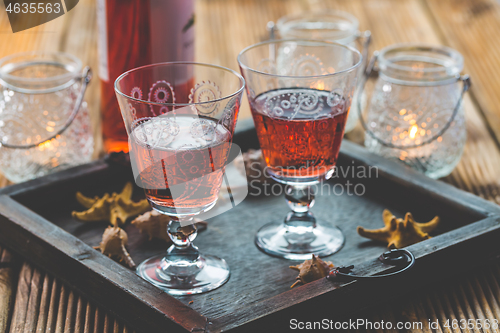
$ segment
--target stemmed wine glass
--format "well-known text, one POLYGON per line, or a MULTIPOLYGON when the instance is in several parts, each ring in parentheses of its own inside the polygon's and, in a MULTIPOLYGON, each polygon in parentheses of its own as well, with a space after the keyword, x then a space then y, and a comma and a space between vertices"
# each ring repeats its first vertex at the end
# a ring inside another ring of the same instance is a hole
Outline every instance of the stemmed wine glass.
POLYGON ((136 183, 143 188, 152 208, 171 217, 167 231, 173 243, 167 252, 148 259, 138 266, 137 273, 146 280, 174 295, 184 295, 204 292, 217 288, 228 280, 230 272, 224 259, 209 255, 201 255, 192 242, 197 234, 194 217, 211 209, 217 201, 232 141, 245 81, 239 74, 227 68, 205 64, 182 62, 174 62, 149 65, 131 70, 121 75, 115 82, 115 89, 129 139, 130 157, 136 183))
POLYGON ((290 259, 310 259, 311 254, 326 256, 336 252, 343 246, 344 237, 340 229, 324 221, 317 220, 309 210, 314 204, 314 185, 325 179, 332 178, 356 84, 357 72, 362 60, 361 53, 351 47, 331 42, 304 40, 274 40, 253 45, 243 50, 238 57, 241 72, 247 83, 247 94, 258 137, 269 175, 278 182, 285 184, 285 197, 291 210, 283 222, 276 222, 265 225, 257 233, 255 243, 260 249, 269 254, 290 259))

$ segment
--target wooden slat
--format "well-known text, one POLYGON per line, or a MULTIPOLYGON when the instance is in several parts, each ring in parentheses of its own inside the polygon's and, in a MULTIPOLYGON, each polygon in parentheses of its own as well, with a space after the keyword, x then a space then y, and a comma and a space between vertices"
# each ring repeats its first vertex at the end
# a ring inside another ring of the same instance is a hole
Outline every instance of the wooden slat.
POLYGON ((444 310, 442 306, 441 299, 437 296, 435 292, 431 293, 429 293, 429 300, 432 304, 437 317, 440 323, 440 327, 443 333, 451 333, 451 332, 450 328, 445 325, 447 319, 449 318, 447 314, 444 310))
POLYGON ((69 290, 68 301, 68 305, 66 309, 66 316, 64 326, 64 333, 72 333, 75 328, 74 323, 75 325, 75 309, 77 300, 75 296, 75 292, 71 290, 69 290))
POLYGON ((485 274, 481 276, 481 285, 488 287, 487 295, 488 301, 492 307, 495 318, 500 318, 500 295, 497 281, 494 276, 491 270, 488 269, 485 274))
MULTIPOLYGON (((437 297, 441 297, 443 308, 445 309, 446 313, 446 319, 450 320, 452 322, 457 320, 457 317, 456 312, 451 304, 448 296, 450 292, 449 286, 442 292, 443 293, 437 297)), ((455 332, 460 331, 457 329, 453 329, 453 326, 452 328, 453 332, 455 332)))
POLYGON ((422 301, 416 297, 415 297, 413 303, 412 301, 413 309, 415 314, 418 319, 418 322, 423 323, 421 331, 426 333, 431 332, 432 332, 427 325, 424 324, 428 323, 428 318, 429 318, 426 314, 422 304, 422 301))
MULTIPOLYGON (((457 279, 439 282, 422 290, 417 290, 407 298, 390 306, 391 310, 371 311, 359 314, 356 318, 367 318, 371 320, 375 318, 393 323, 400 322, 423 322, 422 330, 410 330, 410 332, 461 332, 465 333, 478 332, 497 332, 499 328, 493 327, 480 329, 464 327, 462 329, 450 327, 453 319, 458 320, 457 325, 467 325, 469 319, 474 320, 478 319, 485 324, 487 319, 491 324, 499 318, 493 314, 491 303, 483 303, 490 300, 489 296, 484 297, 473 289, 480 284, 482 289, 486 285, 495 285, 500 276, 498 270, 493 272, 491 268, 486 268, 473 272, 466 272, 457 279), (485 275, 492 280, 486 283, 479 283, 485 275), (429 322, 435 323, 436 319, 440 327, 429 327, 429 322), (378 316, 370 316, 373 312, 383 314, 378 316), (393 312, 389 317, 388 311, 393 312), (412 316, 407 316, 408 312, 412 316)), ((497 293, 495 302, 499 302, 497 293)), ((498 263, 491 266, 497 268, 498 263)))
POLYGON ((74 331, 72 332, 78 333, 82 333, 84 328, 85 321, 86 305, 86 301, 80 296, 78 296, 77 307, 76 307, 74 331))
POLYGON ((44 273, 42 273, 38 268, 33 268, 33 273, 30 284, 30 296, 28 302, 27 313, 24 328, 25 332, 34 332, 36 329, 40 303, 40 299, 42 292, 42 286, 44 273))
MULTIPOLYGON (((8 332, 9 324, 9 320, 12 312, 13 292, 15 273, 14 268, 6 266, 7 267, 0 268, 0 333, 4 333, 8 332)), ((0 264, 10 265, 14 264, 14 260, 12 257, 10 252, 6 249, 3 249, 0 245, 0 264)))
POLYGON ((93 333, 98 333, 103 332, 105 333, 104 326, 104 316, 102 308, 96 307, 95 312, 93 331, 93 333))
POLYGON ((61 290, 60 289, 60 284, 57 279, 53 279, 51 289, 50 299, 49 304, 49 308, 47 314, 47 319, 42 318, 38 321, 45 321, 46 325, 45 330, 37 331, 37 333, 41 333, 45 332, 47 333, 56 331, 57 319, 59 302, 61 290))
POLYGON ((87 302, 86 308, 85 319, 84 329, 83 332, 85 333, 89 333, 93 332, 94 323, 94 319, 95 311, 94 306, 92 306, 90 302, 87 302))
POLYGON ((40 302, 39 312, 38 315, 36 328, 36 332, 45 332, 49 316, 48 315, 51 298, 52 290, 52 280, 48 274, 45 274, 43 282, 42 292, 40 302))
POLYGON ((67 310, 69 308, 68 305, 68 288, 63 285, 61 285, 61 289, 59 301, 58 314, 56 321, 56 328, 55 332, 58 333, 62 333, 64 332, 64 328, 67 310))
MULTIPOLYGON (((478 300, 479 305, 483 316, 483 323, 487 321, 489 322, 496 319, 488 302, 483 290, 483 287, 481 286, 478 277, 473 277, 470 282, 472 288, 472 292, 478 300)), ((483 331, 488 332, 492 332, 491 326, 490 328, 483 327, 483 331)), ((483 286, 486 287, 488 286, 483 286)))
MULTIPOLYGON (((89 302, 82 296, 68 289, 60 282, 49 275, 42 272, 26 263, 22 266, 18 291, 19 295, 17 299, 10 332, 51 332, 70 333, 111 332, 132 332, 131 329, 101 309, 89 302)), ((10 318, 6 314, 4 318, 10 318)))
POLYGON ((498 140, 500 136, 500 96, 498 92, 500 88, 500 77, 496 74, 500 73, 500 40, 497 35, 500 30, 500 2, 493 0, 441 0, 437 1, 427 0, 425 2, 429 10, 429 16, 433 17, 436 27, 446 40, 448 45, 456 49, 464 55, 466 71, 470 72, 473 82, 472 92, 477 103, 491 126, 498 140))
POLYGON ((12 333, 24 333, 25 323, 27 315, 27 311, 28 307, 31 288, 31 280, 33 273, 32 267, 28 264, 24 263, 21 269, 18 283, 14 309, 11 320, 10 331, 12 333))
POLYGON ((104 331, 106 333, 113 333, 114 319, 107 313, 105 314, 104 323, 104 327, 103 325, 104 331))

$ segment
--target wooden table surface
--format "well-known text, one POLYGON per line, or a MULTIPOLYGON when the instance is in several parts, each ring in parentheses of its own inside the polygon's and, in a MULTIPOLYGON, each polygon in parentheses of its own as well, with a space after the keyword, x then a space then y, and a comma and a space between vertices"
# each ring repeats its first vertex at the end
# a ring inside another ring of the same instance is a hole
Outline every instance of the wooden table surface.
MULTIPOLYGON (((361 29, 371 29, 373 37, 372 51, 394 43, 407 42, 419 42, 448 45, 462 53, 465 59, 465 71, 472 76, 473 87, 465 99, 468 140, 460 165, 444 181, 500 204, 500 30, 500 3, 496 0, 239 0, 198 0, 196 4, 196 60, 225 66, 238 70, 236 56, 244 47, 267 38, 266 23, 284 15, 310 9, 330 8, 348 11, 359 19, 361 29)), ((14 264, 0 264, 0 332, 133 332, 113 315, 113 309, 99 308, 42 270, 14 256, 0 245, 0 262, 10 262, 14 264)), ((411 331, 439 332, 460 331, 446 326, 446 320, 479 319, 500 320, 500 266, 495 263, 470 273, 464 261, 464 274, 424 290, 417 290, 408 296, 357 315, 373 322, 382 320, 395 323, 399 321, 422 322, 424 328, 411 331), (440 324, 434 328, 427 327, 429 320, 440 324)), ((30 30, 12 34, 4 8, 0 1, 0 57, 18 52, 34 50, 67 51, 77 56, 97 71, 97 60, 95 0, 81 0, 76 8, 60 18, 30 30)), ((87 99, 91 109, 96 141, 96 157, 101 151, 99 112, 99 86, 96 78, 89 89, 87 99)), ((245 100, 240 119, 251 117, 245 100)), ((347 135, 356 142, 360 139, 360 129, 347 135)), ((9 183, 0 176, 0 187, 9 183)), ((484 332, 499 332, 499 329, 489 328, 484 332)), ((480 331, 476 327, 463 332, 480 331)))

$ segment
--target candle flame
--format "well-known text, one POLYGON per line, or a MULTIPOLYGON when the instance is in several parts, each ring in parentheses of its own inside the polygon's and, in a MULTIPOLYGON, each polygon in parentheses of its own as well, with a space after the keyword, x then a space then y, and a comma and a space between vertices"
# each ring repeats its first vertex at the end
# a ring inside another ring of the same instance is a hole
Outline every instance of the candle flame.
POLYGON ((311 88, 319 90, 324 90, 325 86, 324 82, 318 82, 317 84, 313 84, 311 88))
POLYGON ((409 131, 409 136, 411 139, 415 139, 418 129, 418 126, 417 125, 413 125, 413 127, 412 125, 409 131))
POLYGON ((53 140, 47 140, 47 141, 40 143, 39 146, 40 150, 49 149, 52 147, 52 143, 50 142, 53 140))

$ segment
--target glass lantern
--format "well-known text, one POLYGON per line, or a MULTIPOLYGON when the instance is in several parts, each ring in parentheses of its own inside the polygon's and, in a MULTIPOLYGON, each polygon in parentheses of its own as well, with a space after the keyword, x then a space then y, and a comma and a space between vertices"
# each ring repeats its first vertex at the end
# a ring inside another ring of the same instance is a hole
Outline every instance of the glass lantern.
POLYGON ((82 62, 71 54, 57 52, 27 52, 13 55, 0 59, 0 170, 11 182, 21 182, 91 161, 94 146, 89 111, 83 97, 91 77, 91 70, 87 67, 82 71, 82 62))
MULTIPOLYGON (((365 60, 367 56, 369 47, 371 40, 371 33, 368 29, 362 33, 359 29, 359 22, 356 17, 347 12, 335 10, 316 10, 297 13, 281 17, 276 24, 277 31, 282 38, 287 39, 306 39, 323 40, 335 42, 355 48, 360 52, 365 60)), ((345 129, 346 133, 354 129, 358 121, 358 114, 353 108, 349 114, 345 129)), ((355 94, 352 105, 356 107, 358 96, 359 95, 355 94)), ((359 76, 358 81, 364 70, 364 61, 363 66, 359 71, 359 76)), ((274 38, 274 30, 272 30, 271 37, 274 38)))
POLYGON ((360 118, 366 132, 364 145, 371 151, 387 158, 396 160, 433 178, 448 176, 460 160, 464 149, 466 138, 465 116, 462 104, 463 95, 470 87, 470 77, 460 75, 463 68, 463 58, 460 53, 448 47, 413 44, 400 44, 390 46, 375 53, 367 68, 365 82, 368 77, 379 75, 372 92, 365 119, 360 113, 360 118))

